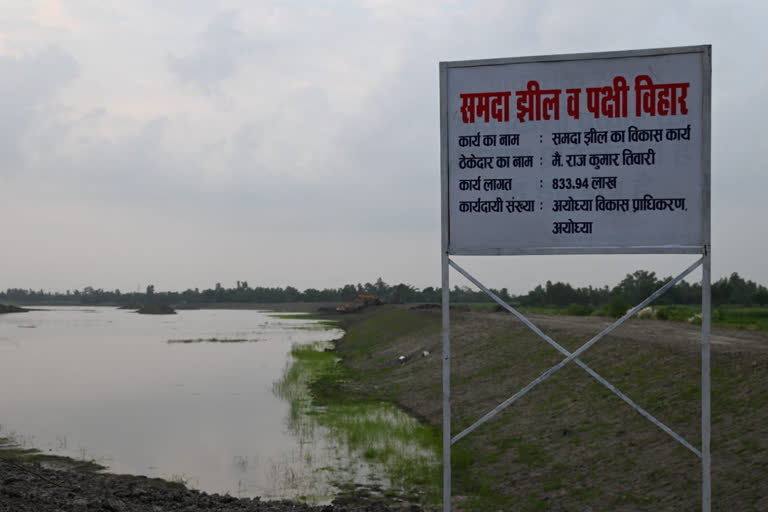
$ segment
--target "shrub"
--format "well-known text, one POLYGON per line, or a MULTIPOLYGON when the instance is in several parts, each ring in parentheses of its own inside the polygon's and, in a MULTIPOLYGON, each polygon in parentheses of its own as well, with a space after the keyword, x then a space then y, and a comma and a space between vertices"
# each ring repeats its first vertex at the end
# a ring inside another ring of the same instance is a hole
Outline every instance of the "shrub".
POLYGON ((593 306, 583 304, 573 303, 565 310, 566 315, 579 316, 588 316, 592 314, 594 310, 593 306))
POLYGON ((627 302, 623 297, 619 296, 615 296, 610 299, 605 308, 609 316, 616 318, 619 318, 625 314, 629 308, 629 304, 627 302))

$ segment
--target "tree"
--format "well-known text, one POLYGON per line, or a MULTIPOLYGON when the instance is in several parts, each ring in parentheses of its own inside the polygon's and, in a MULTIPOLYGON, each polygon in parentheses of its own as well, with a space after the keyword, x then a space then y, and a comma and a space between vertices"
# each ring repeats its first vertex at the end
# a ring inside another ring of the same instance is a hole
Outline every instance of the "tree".
POLYGON ((442 297, 441 296, 441 289, 436 289, 432 287, 426 287, 421 291, 420 296, 420 300, 423 302, 441 302, 442 297))
POLYGON ((347 283, 340 291, 341 299, 346 302, 353 300, 358 295, 357 288, 353 285, 347 283))
POLYGON ((400 304, 410 302, 415 294, 415 290, 412 286, 401 283, 393 287, 393 291, 391 301, 400 304))
POLYGON ((615 318, 619 318, 623 316, 629 308, 629 306, 625 299, 621 296, 618 295, 611 298, 606 306, 606 309, 609 315, 615 318))
POLYGON ((297 288, 290 286, 285 287, 284 295, 285 301, 290 302, 299 302, 301 299, 301 293, 297 288))
POLYGON ((757 304, 761 306, 765 306, 768 302, 768 289, 762 286, 760 286, 752 295, 752 301, 757 304))
POLYGON ((382 297, 386 296, 387 292, 390 287, 383 281, 380 276, 376 281, 374 285, 375 289, 375 295, 382 297))
POLYGON ((614 288, 613 295, 619 295, 632 304, 636 304, 642 301, 653 293, 657 289, 662 285, 656 277, 655 272, 651 272, 644 270, 638 270, 631 274, 627 274, 625 278, 614 288))
POLYGON ((309 288, 304 290, 303 294, 303 300, 309 302, 319 302, 321 295, 320 291, 314 288, 309 288))

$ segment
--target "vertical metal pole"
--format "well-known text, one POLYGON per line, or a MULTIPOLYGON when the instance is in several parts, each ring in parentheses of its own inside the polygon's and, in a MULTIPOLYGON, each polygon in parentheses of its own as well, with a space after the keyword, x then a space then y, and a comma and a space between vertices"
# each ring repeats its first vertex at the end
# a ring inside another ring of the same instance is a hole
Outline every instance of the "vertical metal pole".
POLYGON ((710 362, 711 332, 711 159, 711 46, 707 45, 702 55, 703 71, 702 82, 703 86, 702 103, 702 165, 704 177, 702 199, 704 214, 703 222, 704 246, 704 257, 702 277, 702 343, 701 348, 702 394, 701 401, 702 413, 701 422, 702 444, 701 448, 702 458, 702 512, 711 512, 711 373, 710 362))
POLYGON ((440 122, 441 174, 441 243, 442 287, 442 346, 443 423, 443 512, 451 512, 451 408, 450 385, 450 316, 449 256, 450 234, 449 225, 450 221, 449 210, 450 200, 449 196, 448 141, 448 111, 447 68, 445 63, 440 63, 440 122))
POLYGON ((449 257, 447 251, 443 251, 442 258, 442 371, 443 399, 442 403, 443 413, 443 511, 451 512, 451 407, 450 384, 450 318, 449 314, 450 300, 449 275, 449 257))
POLYGON ((706 252, 703 264, 702 289, 702 330, 701 363, 702 401, 701 420, 702 444, 701 448, 702 458, 702 512, 711 512, 711 455, 710 450, 711 428, 711 381, 710 364, 711 318, 711 247, 706 247, 706 252))

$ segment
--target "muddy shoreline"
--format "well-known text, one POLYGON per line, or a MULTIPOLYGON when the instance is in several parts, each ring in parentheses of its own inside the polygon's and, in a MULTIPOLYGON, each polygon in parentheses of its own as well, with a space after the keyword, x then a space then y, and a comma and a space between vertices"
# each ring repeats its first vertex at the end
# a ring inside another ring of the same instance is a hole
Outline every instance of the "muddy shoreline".
MULTIPOLYGON (((282 511, 332 512, 336 511, 415 512, 424 510, 404 498, 397 497, 377 486, 349 485, 341 488, 330 504, 315 505, 287 500, 263 500, 259 497, 243 498, 228 495, 212 494, 188 488, 182 483, 141 476, 110 473, 96 464, 90 465, 67 457, 51 456, 32 450, 20 448, 7 439, 0 437, 0 512, 117 511, 121 512, 200 511, 282 511)), ((288 308, 270 307, 273 311, 298 311, 287 304, 288 308)), ((318 305, 313 303, 311 308, 303 308, 307 312, 315 312, 318 305)), ((265 309, 262 304, 257 308, 244 304, 248 307, 234 309, 265 309)), ((216 305, 231 310, 233 305, 216 305)))
POLYGON ((418 506, 406 504, 386 503, 379 499, 368 489, 360 488, 338 497, 329 505, 314 506, 285 500, 277 501, 263 501, 259 498, 238 498, 227 495, 210 494, 186 488, 180 484, 147 477, 83 471, 62 467, 54 468, 35 462, 20 462, 0 460, 0 512, 49 512, 72 511, 148 512, 181 511, 215 511, 220 512, 239 511, 282 512, 294 511, 313 512, 369 511, 374 512, 417 512, 423 510, 418 506))

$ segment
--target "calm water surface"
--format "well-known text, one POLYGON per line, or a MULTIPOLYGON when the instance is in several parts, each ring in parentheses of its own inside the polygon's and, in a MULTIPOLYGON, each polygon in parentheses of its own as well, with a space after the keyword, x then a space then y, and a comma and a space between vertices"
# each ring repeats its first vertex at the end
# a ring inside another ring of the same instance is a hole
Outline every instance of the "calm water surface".
POLYGON ((192 487, 211 492, 270 497, 326 496, 332 493, 330 465, 350 466, 349 461, 340 461, 340 447, 322 436, 297 439, 287 429, 289 405, 273 393, 273 385, 284 372, 292 344, 337 339, 341 331, 317 329, 312 321, 275 319, 259 311, 210 310, 182 311, 172 316, 150 316, 109 308, 48 308, 24 314, 0 315, 0 436, 12 434, 21 442, 42 450, 96 461, 109 466, 110 471, 185 480, 192 487), (241 343, 173 343, 169 340, 248 339, 241 343))

